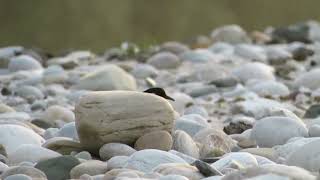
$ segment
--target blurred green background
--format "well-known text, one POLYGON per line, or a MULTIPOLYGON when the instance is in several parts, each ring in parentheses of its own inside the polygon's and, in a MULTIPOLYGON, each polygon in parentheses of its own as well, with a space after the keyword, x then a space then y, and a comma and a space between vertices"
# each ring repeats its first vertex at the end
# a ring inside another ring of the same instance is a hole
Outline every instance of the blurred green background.
POLYGON ((34 46, 43 48, 52 51, 58 51, 71 48, 80 49, 87 49, 99 52, 113 46, 117 46, 124 41, 130 41, 138 43, 159 43, 165 41, 172 40, 187 41, 197 35, 203 34, 206 35, 210 33, 213 28, 226 24, 237 23, 249 31, 256 30, 261 30, 270 25, 275 26, 286 25, 293 23, 311 19, 320 20, 320 0, 0 0, 0 46, 17 45, 21 45, 29 47, 34 46))

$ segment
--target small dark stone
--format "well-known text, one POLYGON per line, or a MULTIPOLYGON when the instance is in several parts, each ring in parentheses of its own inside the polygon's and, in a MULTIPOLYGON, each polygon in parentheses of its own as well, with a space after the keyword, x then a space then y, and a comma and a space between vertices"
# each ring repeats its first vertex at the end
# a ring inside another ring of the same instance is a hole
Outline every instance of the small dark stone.
POLYGON ((229 78, 224 78, 211 81, 209 84, 214 85, 217 87, 232 87, 237 85, 238 83, 238 79, 237 79, 233 77, 227 77, 229 78))
POLYGON ((306 111, 304 115, 304 118, 317 118, 320 114, 320 104, 314 104, 316 105, 311 105, 306 111))
POLYGON ((298 61, 303 61, 307 59, 307 57, 312 56, 314 54, 314 50, 313 52, 312 50, 305 47, 300 47, 292 51, 293 59, 297 60, 298 61))
POLYGON ((272 33, 272 39, 271 43, 289 43, 297 41, 298 42, 311 43, 311 41, 309 38, 309 28, 308 24, 304 23, 296 23, 298 24, 291 25, 287 27, 280 27, 275 29, 272 33))
POLYGON ((175 101, 174 99, 166 95, 166 91, 165 93, 164 89, 156 87, 152 88, 150 88, 144 91, 146 93, 152 93, 159 96, 164 98, 167 99, 174 101, 175 101))
POLYGON ((4 96, 6 96, 11 95, 11 91, 6 87, 3 87, 1 90, 1 94, 4 96))
POLYGON ((210 164, 215 162, 221 159, 221 157, 207 157, 209 158, 204 158, 200 160, 203 161, 207 163, 211 163, 210 164))
POLYGON ((219 171, 213 167, 211 166, 207 163, 200 160, 196 160, 192 165, 196 167, 197 167, 197 168, 200 172, 201 173, 205 176, 207 177, 219 175, 220 176, 224 175, 219 171))
POLYGON ((225 133, 229 135, 232 134, 240 134, 245 131, 245 130, 253 128, 252 127, 252 125, 250 124, 246 124, 242 122, 235 123, 231 122, 230 122, 228 126, 225 126, 223 130, 224 130, 225 133))
POLYGON ((31 121, 31 123, 41 128, 46 129, 50 128, 53 126, 51 124, 43 120, 39 119, 35 119, 31 121))

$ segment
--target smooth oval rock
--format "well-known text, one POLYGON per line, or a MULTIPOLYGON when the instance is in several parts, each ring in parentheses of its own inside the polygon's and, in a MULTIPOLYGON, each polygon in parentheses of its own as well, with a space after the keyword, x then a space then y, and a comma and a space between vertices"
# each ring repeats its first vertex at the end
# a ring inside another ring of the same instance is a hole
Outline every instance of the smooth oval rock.
POLYGON ((80 164, 80 162, 78 159, 71 156, 61 156, 59 157, 53 158, 46 160, 41 161, 36 164, 35 167, 45 173, 48 179, 51 180, 63 180, 70 179, 70 172, 72 168, 80 164))
POLYGON ((287 166, 288 165, 301 167, 310 171, 316 172, 319 170, 320 166, 320 158, 318 155, 320 152, 320 140, 317 140, 310 142, 302 146, 289 155, 286 161, 287 166))
POLYGON ((129 159, 129 157, 127 156, 115 156, 111 158, 107 161, 108 169, 109 170, 123 168, 127 163, 129 159))
POLYGON ((44 115, 44 118, 47 122, 54 123, 54 121, 59 120, 61 120, 65 122, 70 122, 75 121, 75 117, 74 113, 70 110, 64 107, 57 105, 53 105, 55 106, 50 106, 46 111, 44 115))
POLYGON ((312 90, 316 90, 316 89, 320 88, 320 69, 318 68, 314 69, 311 70, 311 71, 303 73, 296 78, 294 82, 294 85, 297 87, 304 87, 308 88, 312 90))
POLYGON ((45 140, 40 136, 30 129, 27 128, 19 125, 4 124, 0 124, 0 144, 2 144, 5 148, 8 154, 9 154, 15 151, 20 145, 25 144, 32 144, 41 146, 41 145, 45 140))
POLYGON ((36 163, 42 160, 44 160, 60 156, 62 155, 56 152, 42 147, 37 145, 28 144, 24 144, 22 145, 21 145, 13 152, 9 154, 8 159, 9 162, 8 163, 12 165, 17 165, 22 162, 29 162, 36 163))
POLYGON ((138 138, 147 133, 158 130, 163 130, 171 132, 173 127, 173 122, 175 117, 173 108, 167 100, 159 96, 153 94, 128 91, 115 91, 111 92, 95 92, 89 93, 81 98, 75 108, 76 116, 76 124, 77 130, 81 144, 90 151, 98 151, 101 146, 107 143, 116 142, 132 145, 138 138))
POLYGON ((80 89, 96 91, 101 91, 122 90, 136 90, 136 82, 134 78, 129 74, 119 67, 115 65, 108 65, 99 70, 95 72, 90 73, 80 79, 80 81, 73 87, 76 89, 80 89))
POLYGON ((211 128, 205 128, 197 133, 193 138, 195 141, 200 143, 201 144, 200 149, 200 156, 201 158, 210 157, 220 156, 222 152, 222 154, 230 152, 235 145, 235 142, 221 130, 219 130, 211 128))
POLYGON ((125 166, 125 168, 127 168, 137 170, 144 172, 151 172, 152 169, 161 164, 170 163, 187 163, 183 159, 173 154, 164 151, 152 149, 146 149, 148 150, 144 150, 138 151, 131 155, 130 158, 125 166))
POLYGON ((74 139, 63 137, 55 137, 46 141, 42 146, 46 148, 57 152, 64 155, 68 155, 72 152, 74 151, 79 152, 83 150, 83 148, 81 144, 77 141, 72 140, 74 139))
POLYGON ((199 172, 199 171, 196 167, 186 164, 172 163, 169 163, 165 164, 161 164, 154 169, 153 172, 155 172, 159 173, 163 175, 179 175, 184 176, 191 180, 199 180, 205 177, 199 172))
POLYGON ((198 159, 199 157, 199 149, 195 142, 193 140, 191 136, 185 132, 180 130, 176 130, 173 136, 174 141, 173 142, 173 149, 177 151, 185 154, 195 158, 198 159))
POLYGON ((249 43, 250 41, 250 39, 247 34, 240 26, 232 24, 233 25, 228 25, 220 27, 214 30, 211 34, 211 38, 212 38, 214 42, 226 42, 232 44, 245 43, 249 43))
POLYGON ((297 137, 307 137, 308 135, 308 131, 306 127, 303 123, 291 118, 285 117, 273 116, 275 117, 268 117, 261 119, 255 123, 255 124, 252 129, 251 135, 251 139, 255 140, 257 144, 261 147, 272 147, 276 145, 281 145, 286 143, 290 138, 297 137))
POLYGON ((265 64, 258 62, 254 62, 252 63, 248 63, 241 66, 237 67, 234 69, 233 70, 233 75, 239 78, 242 82, 246 82, 251 79, 264 80, 275 80, 274 72, 274 68, 265 64))
POLYGON ((109 143, 102 146, 99 151, 100 158, 103 160, 108 160, 113 157, 116 156, 129 156, 135 152, 136 152, 136 150, 129 146, 125 144, 117 143, 109 143))
POLYGON ((22 55, 15 57, 11 59, 8 65, 8 69, 12 72, 22 71, 26 71, 41 70, 42 68, 41 64, 35 59, 33 57, 26 55, 22 55))
POLYGON ((11 175, 5 178, 4 180, 31 180, 33 179, 29 176, 22 174, 14 174, 16 175, 11 175))
POLYGON ((106 173, 108 169, 107 168, 107 163, 101 161, 95 160, 91 160, 80 164, 72 168, 70 172, 70 176, 73 180, 74 179, 80 178, 81 175, 86 174, 90 175, 91 176, 102 174, 104 174, 106 173))
POLYGON ((165 151, 167 151, 171 149, 173 142, 171 135, 166 131, 152 131, 154 132, 147 133, 142 136, 136 141, 134 146, 136 150, 151 149, 157 149, 165 151))
POLYGON ((157 68, 158 69, 170 69, 177 68, 181 63, 179 58, 175 54, 168 52, 161 52, 154 55, 147 60, 147 63, 157 68))
POLYGON ((1 178, 4 179, 12 175, 19 174, 23 174, 28 176, 32 178, 33 179, 38 179, 43 180, 47 179, 47 176, 41 171, 40 170, 33 167, 25 166, 13 166, 11 167, 1 174, 1 178))

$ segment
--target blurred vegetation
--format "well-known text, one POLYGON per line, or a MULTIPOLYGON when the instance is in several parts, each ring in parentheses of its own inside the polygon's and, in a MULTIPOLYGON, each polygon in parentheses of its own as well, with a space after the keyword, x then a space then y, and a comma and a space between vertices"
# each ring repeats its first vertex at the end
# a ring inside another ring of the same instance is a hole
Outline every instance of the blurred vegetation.
POLYGON ((249 31, 257 29, 262 30, 269 25, 276 26, 285 25, 310 19, 320 20, 320 0, 264 0, 23 0, 0 0, 0 46, 15 45, 23 45, 29 47, 34 46, 43 48, 53 51, 57 51, 70 48, 83 49, 88 49, 96 51, 103 51, 107 48, 114 46, 118 46, 122 41, 130 41, 142 44, 155 43, 171 40, 187 41, 191 38, 201 34, 209 34, 213 28, 226 24, 234 23, 239 24, 249 31))

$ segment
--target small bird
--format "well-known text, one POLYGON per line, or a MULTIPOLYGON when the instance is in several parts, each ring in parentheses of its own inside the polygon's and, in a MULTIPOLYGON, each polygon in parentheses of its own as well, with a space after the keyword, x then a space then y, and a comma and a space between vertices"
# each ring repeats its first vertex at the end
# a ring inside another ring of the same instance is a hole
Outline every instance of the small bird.
POLYGON ((163 88, 155 87, 154 88, 150 88, 144 91, 146 93, 152 93, 159 96, 169 100, 175 101, 174 99, 166 95, 166 93, 163 88))

